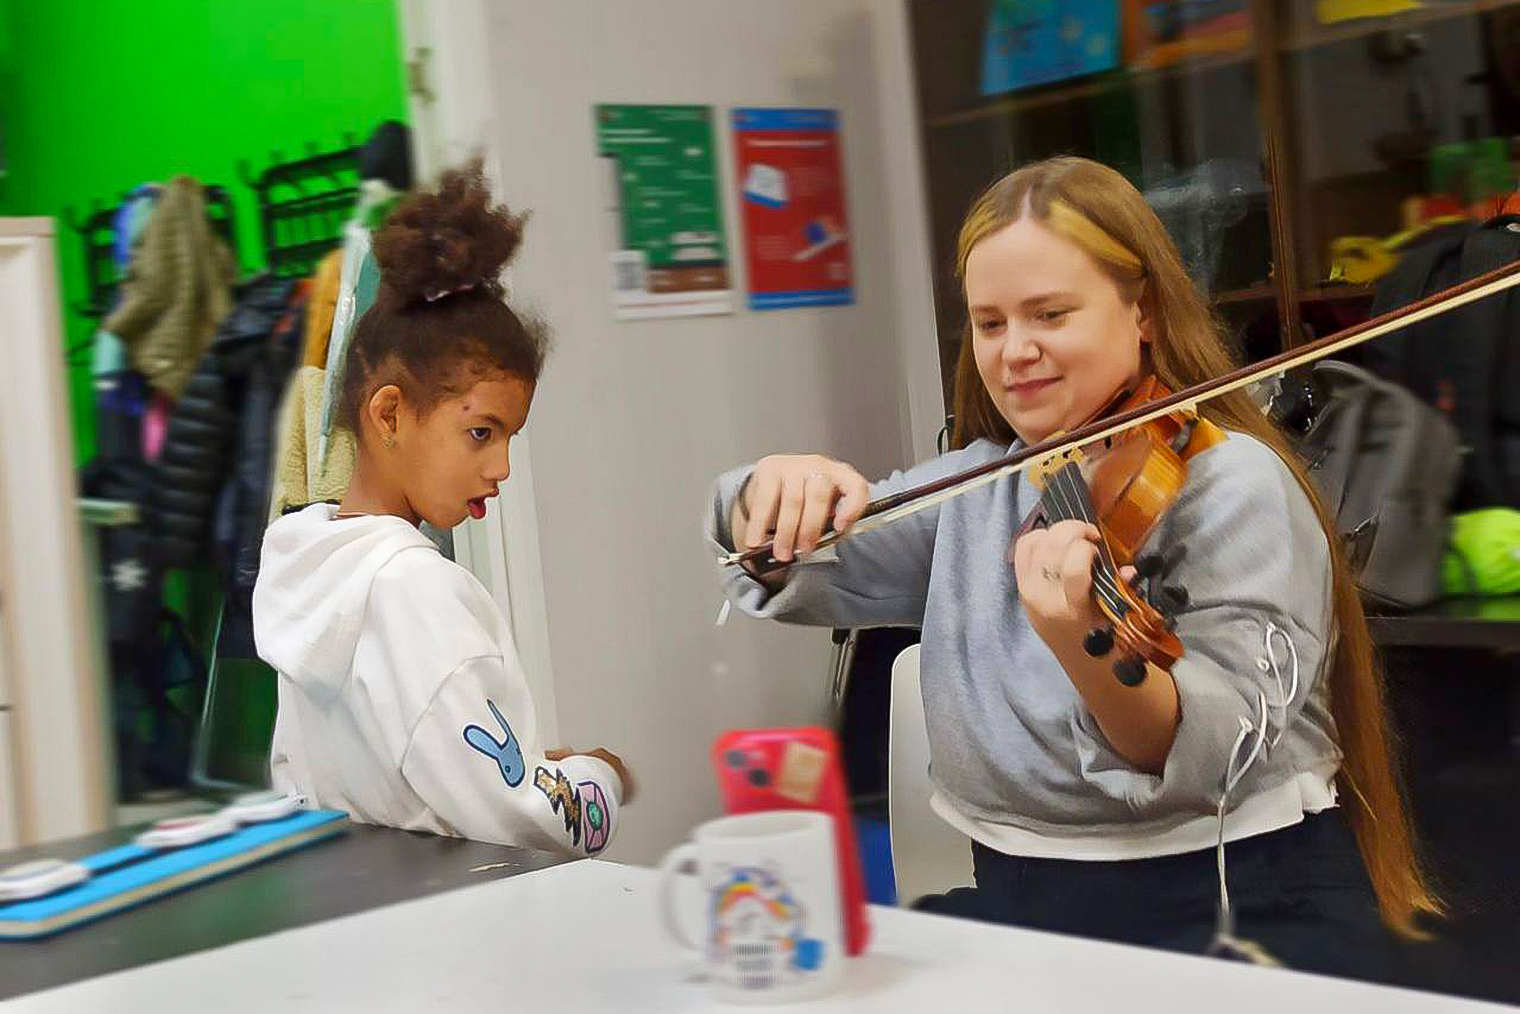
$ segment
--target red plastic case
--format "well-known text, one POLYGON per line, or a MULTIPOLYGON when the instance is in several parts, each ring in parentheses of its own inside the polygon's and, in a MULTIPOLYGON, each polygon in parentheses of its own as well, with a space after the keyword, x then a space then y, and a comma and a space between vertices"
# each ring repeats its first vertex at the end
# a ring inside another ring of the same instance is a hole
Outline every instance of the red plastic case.
POLYGON ((837 741, 831 730, 820 727, 736 730, 723 734, 714 744, 712 756, 723 804, 730 815, 784 809, 804 809, 827 813, 834 819, 847 953, 855 957, 865 950, 870 933, 860 860, 837 741))

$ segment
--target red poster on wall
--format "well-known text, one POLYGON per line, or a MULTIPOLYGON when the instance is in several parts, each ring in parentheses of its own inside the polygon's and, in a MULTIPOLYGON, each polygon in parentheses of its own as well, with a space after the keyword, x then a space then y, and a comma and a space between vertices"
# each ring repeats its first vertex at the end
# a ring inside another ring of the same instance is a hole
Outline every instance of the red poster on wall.
POLYGON ((737 175, 740 182, 750 309, 853 304, 853 276, 838 136, 838 115, 831 109, 734 109, 737 175))

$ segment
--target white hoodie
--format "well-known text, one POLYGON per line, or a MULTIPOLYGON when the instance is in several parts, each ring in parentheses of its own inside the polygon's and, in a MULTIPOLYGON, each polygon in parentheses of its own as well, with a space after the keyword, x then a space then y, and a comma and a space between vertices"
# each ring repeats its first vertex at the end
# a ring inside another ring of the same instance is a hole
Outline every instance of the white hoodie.
POLYGON ((259 655, 278 671, 278 713, 270 761, 274 787, 304 795, 316 806, 343 810, 359 821, 579 855, 596 855, 611 841, 622 796, 621 780, 607 763, 582 755, 549 762, 540 750, 532 701, 507 625, 484 587, 466 570, 441 556, 426 536, 400 518, 378 516, 334 520, 335 506, 317 504, 274 522, 266 532, 252 609, 259 655))

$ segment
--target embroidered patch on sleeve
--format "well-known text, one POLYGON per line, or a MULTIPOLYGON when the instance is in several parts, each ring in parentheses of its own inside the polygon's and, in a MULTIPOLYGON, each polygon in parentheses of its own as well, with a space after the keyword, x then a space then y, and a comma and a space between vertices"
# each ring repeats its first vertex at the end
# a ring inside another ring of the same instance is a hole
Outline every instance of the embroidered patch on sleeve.
POLYGON ((537 767, 535 774, 535 787, 549 799, 552 810, 562 816, 566 832, 570 834, 573 844, 580 844, 582 832, 582 799, 580 793, 561 770, 557 769, 551 774, 545 767, 537 767))
POLYGON ((595 855, 606 846, 609 834, 609 815, 605 796, 599 784, 590 780, 577 783, 582 802, 583 831, 583 843, 587 855, 595 855))
POLYGON ((482 727, 472 724, 463 729, 463 738, 471 747, 496 761, 503 779, 509 787, 516 787, 522 782, 526 772, 524 757, 517 740, 508 723, 493 703, 487 698, 487 705, 503 731, 505 739, 500 741, 482 727))

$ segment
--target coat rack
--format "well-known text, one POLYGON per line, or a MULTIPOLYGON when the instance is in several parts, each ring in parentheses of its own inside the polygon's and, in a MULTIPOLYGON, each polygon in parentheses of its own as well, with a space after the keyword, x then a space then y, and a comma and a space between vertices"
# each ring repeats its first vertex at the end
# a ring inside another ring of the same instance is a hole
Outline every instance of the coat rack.
POLYGON ((352 134, 344 134, 345 148, 319 153, 314 145, 308 145, 308 157, 286 162, 278 150, 271 153, 272 164, 257 176, 251 175, 247 162, 238 164, 241 177, 257 196, 265 257, 270 271, 283 277, 299 277, 311 274, 324 256, 342 243, 342 230, 356 203, 359 193, 359 155, 361 149, 352 134))
MULTIPOLYGON (((258 204, 261 237, 268 271, 287 278, 310 275, 323 257, 342 243, 342 230, 358 199, 360 179, 359 160, 361 148, 352 133, 345 133, 342 148, 321 153, 315 144, 308 144, 306 157, 287 162, 279 151, 271 152, 271 164, 255 177, 246 161, 237 166, 242 180, 254 191, 258 204)), ((123 273, 114 255, 116 219, 120 202, 109 204, 96 199, 82 215, 71 207, 64 209, 63 219, 82 240, 87 297, 73 304, 74 311, 97 321, 111 311, 123 273)), ((205 186, 206 211, 213 231, 226 242, 238 261, 234 207, 230 194, 221 186, 205 186)))
MULTIPOLYGON (((87 293, 86 300, 72 304, 75 312, 87 318, 100 319, 111 311, 123 274, 114 255, 116 219, 120 204, 105 206, 99 199, 91 202, 91 211, 82 220, 72 207, 64 208, 63 218, 70 228, 80 236, 82 242, 87 293)), ((213 232, 225 241, 237 260, 235 212, 230 195, 221 186, 209 185, 204 188, 207 217, 213 232)), ((131 195, 123 193, 119 201, 124 203, 131 195)))

